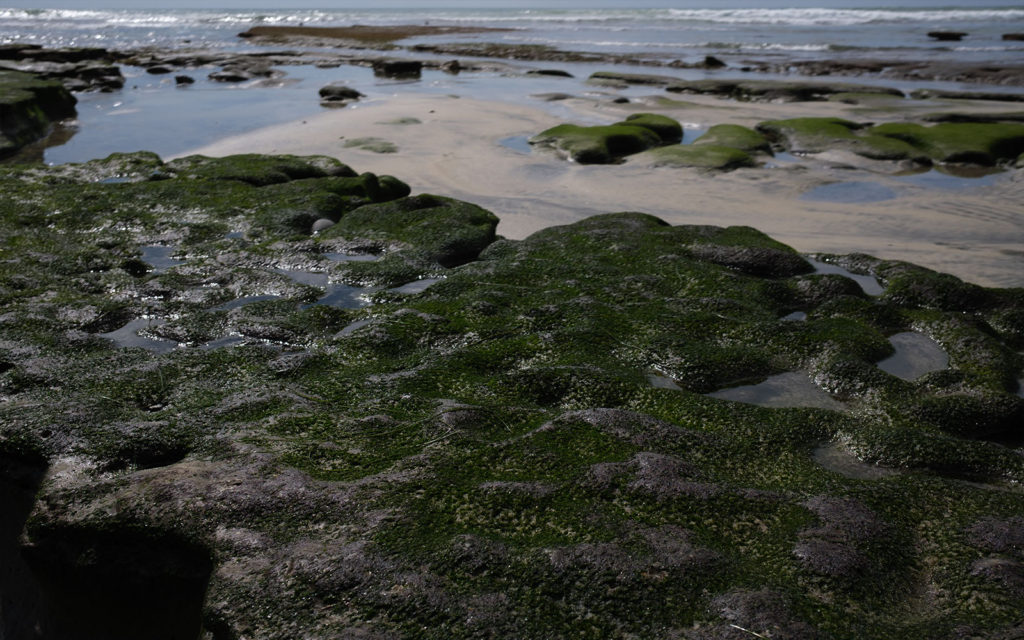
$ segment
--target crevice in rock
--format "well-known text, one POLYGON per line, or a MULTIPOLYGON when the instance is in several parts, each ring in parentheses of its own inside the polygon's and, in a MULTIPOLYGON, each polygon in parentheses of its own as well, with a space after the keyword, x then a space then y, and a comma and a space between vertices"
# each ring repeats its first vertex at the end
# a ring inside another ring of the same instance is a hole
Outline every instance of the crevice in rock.
POLYGON ((0 638, 35 640, 52 636, 52 630, 47 622, 51 617, 40 587, 21 554, 19 538, 35 501, 35 496, 46 470, 45 465, 0 456, 0 638))

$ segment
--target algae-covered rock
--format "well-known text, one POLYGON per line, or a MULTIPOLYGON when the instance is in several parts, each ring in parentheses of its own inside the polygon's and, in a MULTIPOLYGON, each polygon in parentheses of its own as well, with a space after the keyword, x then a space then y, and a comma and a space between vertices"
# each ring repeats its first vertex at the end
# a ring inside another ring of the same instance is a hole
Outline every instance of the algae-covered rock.
POLYGON ((879 160, 909 160, 922 163, 930 163, 929 155, 916 147, 894 137, 881 135, 873 129, 865 130, 864 125, 839 118, 798 118, 789 120, 768 121, 758 124, 756 129, 785 150, 796 153, 818 153, 834 149, 847 150, 868 158, 879 160))
POLYGON ((678 80, 669 84, 665 90, 675 93, 719 95, 742 101, 782 101, 787 102, 827 100, 838 94, 854 92, 863 95, 903 97, 903 93, 895 88, 839 83, 763 81, 710 79, 686 81, 678 80))
POLYGON ((977 122, 973 123, 949 122, 928 126, 911 123, 888 123, 869 127, 850 121, 834 118, 799 118, 787 120, 761 122, 756 129, 784 148, 797 153, 817 153, 833 149, 847 150, 869 158, 881 160, 910 160, 921 163, 970 163, 990 166, 1002 161, 1011 161, 1019 155, 1024 147, 1024 125, 1009 123, 977 122))
POLYGON ((571 124, 562 124, 544 131, 528 140, 531 145, 552 148, 567 156, 570 160, 583 164, 608 164, 628 155, 634 154, 662 144, 660 136, 649 128, 627 124, 585 127, 571 124))
POLYGON ((46 135, 54 122, 74 116, 76 100, 58 80, 41 80, 29 74, 12 71, 0 70, 0 158, 12 155, 22 147, 46 135))
POLYGON ((728 146, 706 144, 698 145, 662 147, 644 153, 640 157, 649 161, 656 166, 684 167, 725 171, 743 167, 749 167, 756 166, 756 162, 747 152, 728 146))
POLYGON ((405 184, 310 157, 193 158, 164 164, 150 154, 131 154, 79 166, 0 170, 0 485, 5 601, 0 630, 43 628, 54 637, 441 638, 730 638, 749 631, 767 637, 833 638, 952 637, 969 628, 1009 635, 1024 604, 1019 584, 1023 465, 1018 449, 1021 400, 1015 395, 1024 333, 1024 300, 1018 290, 978 289, 937 273, 857 254, 842 261, 886 283, 886 294, 868 297, 842 275, 814 275, 800 254, 750 227, 674 226, 641 212, 608 214, 540 231, 521 241, 495 237, 496 216, 471 204, 431 195, 409 196, 405 184), (731 385, 755 383, 783 372, 798 372, 839 408, 771 408, 702 395, 731 385), (887 336, 913 330, 929 335, 950 355, 947 368, 908 382, 875 365, 894 351, 887 336), (281 211, 335 216, 315 237, 284 222, 281 211), (825 447, 874 472, 857 475, 818 454, 825 447), (95 181, 120 170, 128 182, 95 181))
POLYGON ((771 145, 764 136, 756 131, 740 125, 720 124, 712 127, 692 143, 696 145, 707 145, 732 148, 748 153, 762 152, 771 153, 771 145))
POLYGON ((968 163, 984 165, 994 165, 1001 161, 1012 160, 1024 151, 1024 124, 1000 123, 941 123, 929 127, 908 123, 888 123, 872 127, 871 134, 897 140, 909 144, 925 153, 935 161, 949 163, 968 163))
POLYGON ((638 113, 627 116, 626 120, 617 124, 642 127, 653 131, 661 140, 663 144, 673 144, 681 142, 683 137, 683 132, 682 127, 678 121, 663 115, 647 113, 638 113))
POLYGON ((657 146, 675 144, 681 141, 683 136, 682 127, 678 121, 663 115, 647 113, 637 113, 629 116, 623 121, 612 125, 584 127, 570 124, 559 125, 540 133, 529 140, 531 145, 553 148, 568 156, 570 160, 584 164, 606 164, 657 146))

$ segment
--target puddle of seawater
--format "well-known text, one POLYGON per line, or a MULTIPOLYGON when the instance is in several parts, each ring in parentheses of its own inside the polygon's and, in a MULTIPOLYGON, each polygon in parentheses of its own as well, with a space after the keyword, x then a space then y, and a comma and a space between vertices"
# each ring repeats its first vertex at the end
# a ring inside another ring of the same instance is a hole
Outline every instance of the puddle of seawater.
POLYGON ((99 180, 98 182, 102 184, 114 184, 131 182, 133 178, 122 176, 114 176, 99 180))
POLYGON ((316 302, 310 304, 302 305, 303 310, 311 306, 322 305, 352 309, 366 306, 368 303, 367 295, 374 290, 370 288, 358 287, 341 284, 327 284, 326 291, 316 302))
POLYGON ((893 179, 920 187, 950 190, 965 189, 991 185, 995 183, 1002 177, 1003 171, 999 169, 988 167, 975 167, 976 171, 969 172, 962 170, 958 170, 954 173, 950 173, 948 169, 943 171, 935 169, 920 173, 897 176, 893 179))
POLYGON ((778 152, 775 152, 771 160, 765 163, 765 168, 778 168, 783 166, 801 162, 802 158, 791 153, 782 151, 778 152))
POLYGON ((811 189, 801 194, 800 200, 808 200, 847 203, 867 203, 878 202, 892 199, 897 196, 896 191, 879 183, 860 181, 839 182, 822 185, 811 189))
POLYGON ((653 387, 663 389, 667 389, 680 391, 682 390, 673 379, 657 372, 648 372, 647 377, 648 383, 653 387))
POLYGON ((244 237, 244 233, 240 231, 233 231, 228 233, 223 236, 227 239, 240 239, 244 237))
POLYGON ((529 136, 512 136, 499 140, 499 144, 503 147, 510 149, 519 153, 528 154, 532 152, 532 146, 528 143, 529 136))
POLYGON ((781 318, 780 320, 790 322, 801 322, 806 321, 808 316, 805 312, 799 311, 795 311, 781 318))
POLYGON ((893 335, 888 339, 896 351, 893 355, 876 363, 880 369, 905 380, 914 380, 929 372, 944 370, 948 367, 949 359, 945 351, 932 339, 920 333, 914 332, 904 332, 893 335))
POLYGON ((1020 378, 1019 380, 1018 378, 1018 384, 1017 395, 1020 397, 1024 398, 1024 378, 1020 378))
POLYGON ((413 294, 422 292, 431 286, 444 279, 445 278, 423 278, 425 279, 418 280, 390 289, 391 292, 406 294, 413 294))
POLYGON ((815 385, 804 372, 787 372, 770 377, 758 384, 733 387, 706 394, 711 397, 775 408, 791 407, 806 407, 839 410, 844 410, 845 406, 815 385))
POLYGON ((141 259, 145 262, 153 267, 153 273, 163 273, 169 269, 184 263, 184 260, 172 258, 176 248, 159 245, 147 245, 140 247, 142 255, 141 259))
POLYGON ((861 461, 844 447, 837 443, 827 443, 815 449, 811 456, 814 461, 824 468, 849 478, 864 480, 874 480, 895 475, 898 471, 861 461))
POLYGON ((354 322, 348 325, 342 329, 337 333, 335 337, 339 337, 348 335, 352 333, 360 328, 369 324, 373 319, 363 319, 354 322))
POLYGON ((237 346, 242 344, 246 341, 244 337, 237 335, 228 335, 201 345, 202 350, 210 350, 220 348, 237 346))
POLYGON ((862 275, 853 273, 842 267, 812 259, 805 256, 805 258, 815 269, 815 273, 820 274, 837 274, 848 278, 856 282, 867 295, 877 296, 882 294, 884 290, 875 277, 868 275, 862 275))
POLYGON ((173 341, 142 336, 138 332, 143 329, 153 326, 158 326, 164 323, 163 321, 143 318, 139 318, 131 321, 115 331, 100 334, 98 336, 111 340, 121 347, 136 347, 159 353, 170 352, 179 346, 173 341))

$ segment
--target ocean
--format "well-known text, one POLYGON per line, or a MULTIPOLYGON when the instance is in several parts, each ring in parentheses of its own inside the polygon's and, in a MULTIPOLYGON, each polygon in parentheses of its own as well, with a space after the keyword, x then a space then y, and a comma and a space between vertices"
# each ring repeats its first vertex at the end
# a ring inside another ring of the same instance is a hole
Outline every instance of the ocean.
MULTIPOLYGON (((843 56, 1005 63, 1024 61, 1024 42, 1001 40, 1002 33, 1024 31, 1024 6, 1016 2, 935 6, 840 8, 851 3, 819 2, 820 7, 772 7, 770 2, 750 3, 750 7, 720 8, 723 3, 663 2, 663 8, 637 9, 598 5, 606 8, 514 8, 515 3, 505 1, 504 7, 470 8, 418 7, 414 8, 276 9, 46 9, 0 8, 0 42, 27 42, 50 46, 102 46, 115 49, 154 46, 164 48, 201 48, 238 51, 254 48, 236 35, 253 25, 290 25, 302 23, 308 26, 421 24, 502 27, 511 31, 471 36, 460 36, 459 40, 545 45, 571 50, 650 55, 662 59, 690 59, 704 55, 739 54, 759 58, 843 56), (935 42, 925 34, 939 30, 963 31, 969 34, 962 42, 935 42)), ((564 7, 565 3, 551 2, 549 6, 564 7)))
MULTIPOLYGON (((675 61, 696 62, 711 54, 726 60, 734 67, 747 59, 785 66, 785 61, 821 58, 868 58, 1004 64, 1024 63, 1024 42, 1001 39, 1004 33, 1024 31, 1024 9, 1017 0, 986 0, 991 6, 925 6, 925 0, 902 0, 902 7, 883 8, 814 0, 752 0, 715 3, 705 0, 649 0, 653 8, 632 8, 621 0, 576 1, 552 0, 546 8, 528 8, 511 0, 472 2, 439 0, 428 5, 411 0, 374 3, 350 8, 274 9, 139 9, 148 0, 124 0, 137 8, 82 9, 83 0, 63 0, 64 8, 0 8, 0 44, 18 42, 54 47, 92 46, 118 50, 153 47, 165 50, 262 51, 281 47, 260 46, 237 35, 255 25, 291 25, 322 26, 419 24, 500 27, 502 31, 417 38, 401 42, 488 42, 545 46, 572 51, 620 54, 661 63, 675 61), (939 42, 927 37, 927 31, 954 30, 969 33, 961 42, 939 42)), ((78 121, 50 141, 43 158, 49 163, 82 161, 120 151, 148 149, 165 156, 181 153, 216 139, 314 115, 322 109, 315 98, 317 89, 330 82, 347 81, 373 97, 405 92, 436 92, 520 102, 545 91, 586 90, 581 79, 609 65, 521 62, 520 67, 555 65, 573 71, 578 87, 559 80, 521 77, 513 84, 500 74, 461 74, 425 73, 421 83, 396 83, 376 78, 365 68, 318 69, 311 66, 286 67, 287 81, 269 87, 256 83, 227 85, 206 79, 209 70, 190 70, 197 82, 184 91, 168 76, 152 76, 140 68, 122 66, 127 83, 122 92, 79 94, 78 121)), ((843 77, 843 81, 889 84, 904 90, 916 88, 914 82, 843 77)), ((978 90, 983 86, 931 82, 927 87, 978 90)), ((702 76, 701 70, 654 70, 691 79, 702 76)), ((639 66, 620 70, 651 74, 651 67, 639 66)), ((400 50, 387 55, 417 55, 400 50)), ((1003 91, 1017 88, 991 87, 1003 91)))

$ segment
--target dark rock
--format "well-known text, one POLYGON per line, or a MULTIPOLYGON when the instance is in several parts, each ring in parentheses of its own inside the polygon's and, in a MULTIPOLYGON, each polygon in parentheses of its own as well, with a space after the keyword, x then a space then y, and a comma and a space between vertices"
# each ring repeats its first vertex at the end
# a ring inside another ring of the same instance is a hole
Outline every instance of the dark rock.
POLYGON ((235 70, 224 70, 212 72, 208 76, 209 79, 217 82, 232 83, 244 82, 252 79, 254 77, 246 72, 235 70))
POLYGON ((416 78, 420 77, 424 62, 417 60, 389 59, 373 61, 372 66, 375 75, 383 77, 400 78, 416 78))
POLYGON ((965 32, 947 31, 932 31, 927 33, 927 37, 941 41, 959 41, 969 34, 965 32))
POLYGON ((1001 39, 1005 41, 1024 41, 1024 33, 1006 33, 1008 34, 1003 34, 1001 39))
POLYGON ((0 157, 11 155, 24 146, 46 135, 54 122, 74 116, 76 100, 58 80, 42 80, 31 75, 18 72, 0 71, 0 157))
POLYGON ((332 84, 323 87, 319 90, 319 94, 322 100, 326 102, 344 102, 357 100, 365 95, 350 87, 340 84, 332 84))
POLYGON ((186 75, 175 75, 175 81, 177 85, 190 85, 195 83, 195 79, 190 76, 186 75))
POLYGON ((161 75, 168 74, 172 72, 172 68, 164 65, 156 65, 145 68, 147 73, 157 75, 161 75))
POLYGON ((867 567, 867 559, 863 554, 846 544, 817 539, 808 539, 797 543, 793 551, 794 556, 810 571, 824 576, 852 581, 867 567))
POLYGON ((992 557, 978 559, 971 566, 971 575, 998 584, 1007 595, 1016 599, 1024 598, 1024 565, 1020 562, 1003 558, 992 557))
POLYGON ((535 69, 527 71, 527 75, 534 75, 571 78, 575 76, 566 71, 555 69, 535 69))
POLYGON ((983 519, 972 525, 964 532, 966 541, 972 546, 989 552, 1009 554, 1024 560, 1024 516, 1001 519, 992 517, 983 519))
POLYGON ((447 73, 453 74, 457 74, 463 70, 464 68, 460 61, 456 59, 447 61, 441 64, 439 68, 443 71, 447 73))
POLYGON ((750 247, 701 244, 694 246, 690 249, 697 258, 750 274, 778 278, 794 276, 811 272, 814 268, 797 253, 764 247, 750 247))
POLYGON ((726 63, 714 56, 708 55, 704 59, 701 66, 708 69, 719 69, 727 66, 726 63))

